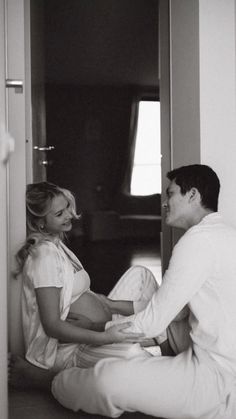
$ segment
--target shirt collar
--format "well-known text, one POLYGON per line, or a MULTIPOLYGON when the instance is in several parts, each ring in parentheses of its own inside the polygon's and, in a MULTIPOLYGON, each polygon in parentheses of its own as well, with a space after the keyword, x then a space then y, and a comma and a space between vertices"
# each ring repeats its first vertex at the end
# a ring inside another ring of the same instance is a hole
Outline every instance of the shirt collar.
POLYGON ((206 215, 200 222, 199 224, 214 223, 218 221, 222 220, 222 218, 218 211, 217 211, 206 215))

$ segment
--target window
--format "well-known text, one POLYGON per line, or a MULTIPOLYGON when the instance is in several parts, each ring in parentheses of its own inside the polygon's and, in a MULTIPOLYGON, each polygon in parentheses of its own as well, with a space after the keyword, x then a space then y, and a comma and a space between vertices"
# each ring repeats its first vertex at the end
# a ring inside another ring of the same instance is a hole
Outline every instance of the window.
POLYGON ((148 195, 156 193, 161 193, 161 163, 160 140, 160 103, 156 101, 140 101, 139 106, 139 114, 138 119, 136 143, 133 168, 131 182, 131 195, 148 195))

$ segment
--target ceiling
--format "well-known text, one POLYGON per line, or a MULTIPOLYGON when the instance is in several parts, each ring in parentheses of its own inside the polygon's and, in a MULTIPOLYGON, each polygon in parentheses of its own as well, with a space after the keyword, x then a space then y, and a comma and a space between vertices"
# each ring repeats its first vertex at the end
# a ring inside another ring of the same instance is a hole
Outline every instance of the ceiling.
POLYGON ((158 87, 158 0, 45 0, 45 46, 46 68, 46 81, 52 83, 63 83, 80 85, 113 86, 125 86, 158 87))

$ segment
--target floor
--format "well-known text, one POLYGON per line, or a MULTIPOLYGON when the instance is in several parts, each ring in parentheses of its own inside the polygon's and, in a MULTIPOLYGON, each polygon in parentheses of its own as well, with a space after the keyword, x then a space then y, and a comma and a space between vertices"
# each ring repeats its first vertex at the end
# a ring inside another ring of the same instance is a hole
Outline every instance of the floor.
MULTIPOLYGON (((87 414, 83 412, 73 412, 63 407, 57 403, 55 399, 51 395, 44 393, 38 393, 33 391, 29 392, 19 392, 13 391, 15 392, 10 392, 9 399, 9 419, 52 419, 50 418, 59 419, 106 419, 105 417, 97 415, 93 415, 87 414)), ((152 416, 148 416, 142 413, 138 412, 132 413, 124 413, 121 417, 121 419, 154 419, 152 416)), ((160 419, 162 418, 155 418, 160 419)))
MULTIPOLYGON (((134 265, 143 265, 149 268, 155 275, 159 283, 161 278, 161 269, 160 246, 156 241, 125 241, 83 242, 79 239, 74 239, 70 244, 71 249, 75 252, 90 275, 91 279, 91 289, 96 292, 107 294, 125 270, 134 265)), ((98 415, 89 415, 82 412, 75 413, 64 408, 56 402, 50 394, 33 390, 29 391, 23 391, 9 390, 9 419, 47 419, 51 418, 62 419, 101 419, 102 417, 98 415)), ((147 416, 141 413, 136 412, 122 414, 122 419, 152 419, 152 416, 147 416)))

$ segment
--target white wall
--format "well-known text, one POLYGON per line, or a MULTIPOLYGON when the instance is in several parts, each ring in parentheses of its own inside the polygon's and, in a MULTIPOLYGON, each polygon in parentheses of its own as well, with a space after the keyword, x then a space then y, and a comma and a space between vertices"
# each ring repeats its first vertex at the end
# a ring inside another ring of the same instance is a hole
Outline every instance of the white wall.
POLYGON ((200 28, 199 32, 200 54, 199 60, 200 82, 199 86, 200 90, 200 98, 201 162, 206 163, 213 167, 219 175, 222 185, 219 204, 219 210, 228 220, 236 226, 236 195, 235 191, 236 179, 236 95, 235 77, 236 73, 235 66, 235 0, 199 0, 199 18, 200 28))
MULTIPOLYGON (((170 170, 171 166, 171 123, 170 100, 170 53, 169 30, 169 2, 165 0, 159 0, 159 7, 159 64, 160 93, 161 115, 161 150, 162 158, 161 162, 162 176, 162 203, 165 198, 165 192, 168 183, 166 177, 166 173, 170 170)), ((166 226, 163 207, 162 209, 162 223, 161 244, 162 266, 162 272, 164 273, 167 268, 172 249, 172 233, 170 228, 166 226)))
POLYGON ((171 139, 172 145, 171 150, 172 160, 171 162, 172 168, 185 164, 199 163, 200 159, 199 138, 200 138, 199 113, 199 73, 198 69, 199 51, 199 44, 198 37, 199 33, 198 10, 198 1, 194 0, 172 0, 170 3, 170 17, 171 21, 170 30, 170 66, 171 70, 170 81, 171 97, 170 101, 171 111, 171 139))
MULTIPOLYGON (((199 65, 199 26, 198 1, 194 0, 170 0, 170 102, 171 124, 171 168, 175 168, 184 165, 200 163, 200 132, 199 65)), ((172 243, 174 244, 183 233, 181 230, 172 229, 172 243)))
MULTIPOLYGON (((229 222, 236 226, 236 194, 234 190, 236 181, 236 127, 235 82, 236 78, 235 61, 235 0, 171 0, 167 1, 161 0, 161 13, 163 14, 162 8, 169 9, 169 32, 164 34, 162 40, 163 46, 168 48, 169 56, 169 70, 166 66, 166 72, 169 72, 169 80, 166 76, 165 71, 166 62, 161 70, 161 98, 164 97, 164 106, 169 116, 169 120, 162 118, 162 143, 170 143, 170 168, 188 164, 201 163, 210 165, 218 173, 222 186, 219 204, 219 209, 229 222), (169 110, 166 106, 168 93, 169 95, 169 110)), ((169 234, 164 234, 163 241, 164 253, 164 264, 167 265, 166 257, 168 251, 179 236, 179 232, 173 229, 170 244, 169 234)), ((164 161, 168 161, 168 156, 164 156, 164 161)), ((163 164, 165 171, 167 165, 163 164)))
MULTIPOLYGON (((161 61, 160 72, 160 90, 162 121, 161 129, 162 153, 163 157, 162 162, 162 187, 163 193, 162 200, 165 200, 165 190, 168 182, 165 177, 167 171, 179 166, 196 163, 200 163, 200 105, 199 82, 199 26, 198 1, 194 0, 160 0, 160 22, 161 34, 160 57, 161 61)), ((182 232, 165 226, 164 217, 163 212, 163 238, 162 263, 164 270, 167 268, 173 245, 178 239, 182 232)))

